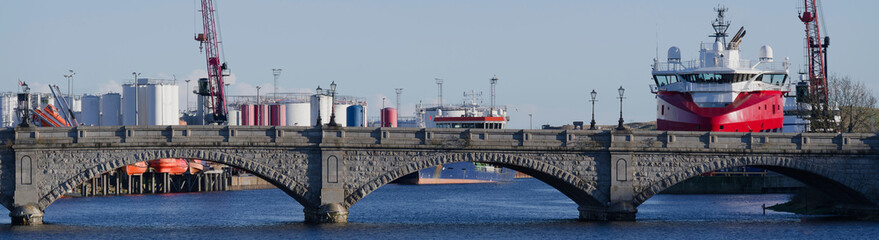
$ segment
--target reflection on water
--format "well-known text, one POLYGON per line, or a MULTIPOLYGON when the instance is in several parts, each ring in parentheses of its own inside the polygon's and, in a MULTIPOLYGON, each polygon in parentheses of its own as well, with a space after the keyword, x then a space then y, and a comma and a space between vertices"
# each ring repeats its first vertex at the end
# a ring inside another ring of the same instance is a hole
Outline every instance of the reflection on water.
POLYGON ((511 183, 489 184, 411 186, 407 185, 388 185, 369 195, 351 208, 348 224, 320 225, 303 224, 302 206, 279 190, 261 190, 226 192, 60 199, 46 210, 44 226, 9 227, 9 218, 0 218, 0 237, 9 236, 24 238, 97 238, 103 239, 172 237, 177 238, 251 238, 257 236, 284 238, 373 238, 386 239, 439 238, 563 238, 574 239, 591 238, 799 238, 803 236, 814 238, 860 238, 879 236, 879 228, 875 222, 850 221, 834 218, 808 217, 770 211, 763 215, 762 204, 770 205, 786 201, 789 196, 782 194, 748 195, 657 195, 640 206, 636 222, 578 222, 577 206, 564 195, 536 179, 518 179, 511 183))

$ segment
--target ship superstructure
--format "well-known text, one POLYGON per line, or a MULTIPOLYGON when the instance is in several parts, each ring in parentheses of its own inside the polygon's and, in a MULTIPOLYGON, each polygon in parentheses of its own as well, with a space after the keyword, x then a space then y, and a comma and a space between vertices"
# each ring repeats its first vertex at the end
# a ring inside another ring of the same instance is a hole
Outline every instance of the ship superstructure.
POLYGON ((787 57, 781 64, 774 61, 771 47, 765 45, 760 48, 758 61, 753 61, 741 58, 740 46, 746 33, 743 27, 727 42, 729 22, 724 19, 727 8, 719 7, 715 9, 718 17, 712 22, 714 42, 701 44, 698 60, 682 61, 679 47, 671 47, 668 51, 668 57, 666 63, 655 59, 652 72, 654 83, 650 88, 657 98, 657 130, 664 130, 746 132, 780 132, 783 125, 784 113, 783 109, 784 103, 783 95, 787 90, 788 71, 789 65, 787 57))

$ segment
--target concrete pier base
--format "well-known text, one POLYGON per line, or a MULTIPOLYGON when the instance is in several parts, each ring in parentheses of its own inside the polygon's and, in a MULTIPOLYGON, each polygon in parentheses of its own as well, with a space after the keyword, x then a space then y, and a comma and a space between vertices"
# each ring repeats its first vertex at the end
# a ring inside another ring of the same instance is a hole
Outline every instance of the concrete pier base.
POLYGON ((307 207, 303 210, 305 214, 305 222, 312 223, 347 223, 348 211, 340 204, 334 203, 324 205, 319 208, 309 208, 307 207))
POLYGON ((631 203, 618 202, 613 204, 609 207, 583 206, 578 207, 579 215, 580 220, 587 221, 635 221, 637 210, 631 203))
POLYGON ((11 221, 12 225, 38 225, 43 224, 43 211, 39 210, 37 207, 29 205, 16 207, 13 211, 10 212, 11 221))

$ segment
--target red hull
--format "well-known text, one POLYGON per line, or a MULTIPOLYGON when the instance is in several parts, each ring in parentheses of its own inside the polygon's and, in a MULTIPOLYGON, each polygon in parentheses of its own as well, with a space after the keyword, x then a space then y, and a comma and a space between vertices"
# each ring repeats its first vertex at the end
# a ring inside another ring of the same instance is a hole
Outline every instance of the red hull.
POLYGON ((724 107, 699 107, 688 93, 670 92, 660 92, 657 96, 658 107, 657 112, 657 130, 688 131, 750 132, 780 132, 783 125, 783 100, 781 91, 759 91, 739 94, 733 102, 724 107))

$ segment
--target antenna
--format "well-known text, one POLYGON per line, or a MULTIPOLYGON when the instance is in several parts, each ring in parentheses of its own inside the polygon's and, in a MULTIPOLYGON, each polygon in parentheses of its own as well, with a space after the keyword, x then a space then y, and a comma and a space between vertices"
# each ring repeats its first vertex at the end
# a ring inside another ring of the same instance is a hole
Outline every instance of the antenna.
POLYGON ((498 79, 496 76, 495 76, 490 79, 491 89, 490 87, 491 106, 492 111, 495 107, 496 91, 496 87, 498 79))
POLYGON ((439 78, 435 78, 436 83, 438 87, 438 96, 439 106, 441 107, 443 106, 442 87, 444 80, 439 78))
POLYGON ((720 4, 719 6, 713 9, 717 12, 717 17, 712 24, 715 31, 714 35, 710 35, 710 37, 715 37, 716 42, 723 40, 723 44, 726 45, 726 37, 728 36, 727 32, 729 25, 730 27, 730 22, 724 19, 725 13, 728 9, 720 4))
POLYGON ((397 110, 399 113, 400 109, 401 101, 401 97, 403 89, 404 88, 395 88, 396 94, 396 104, 397 110))

